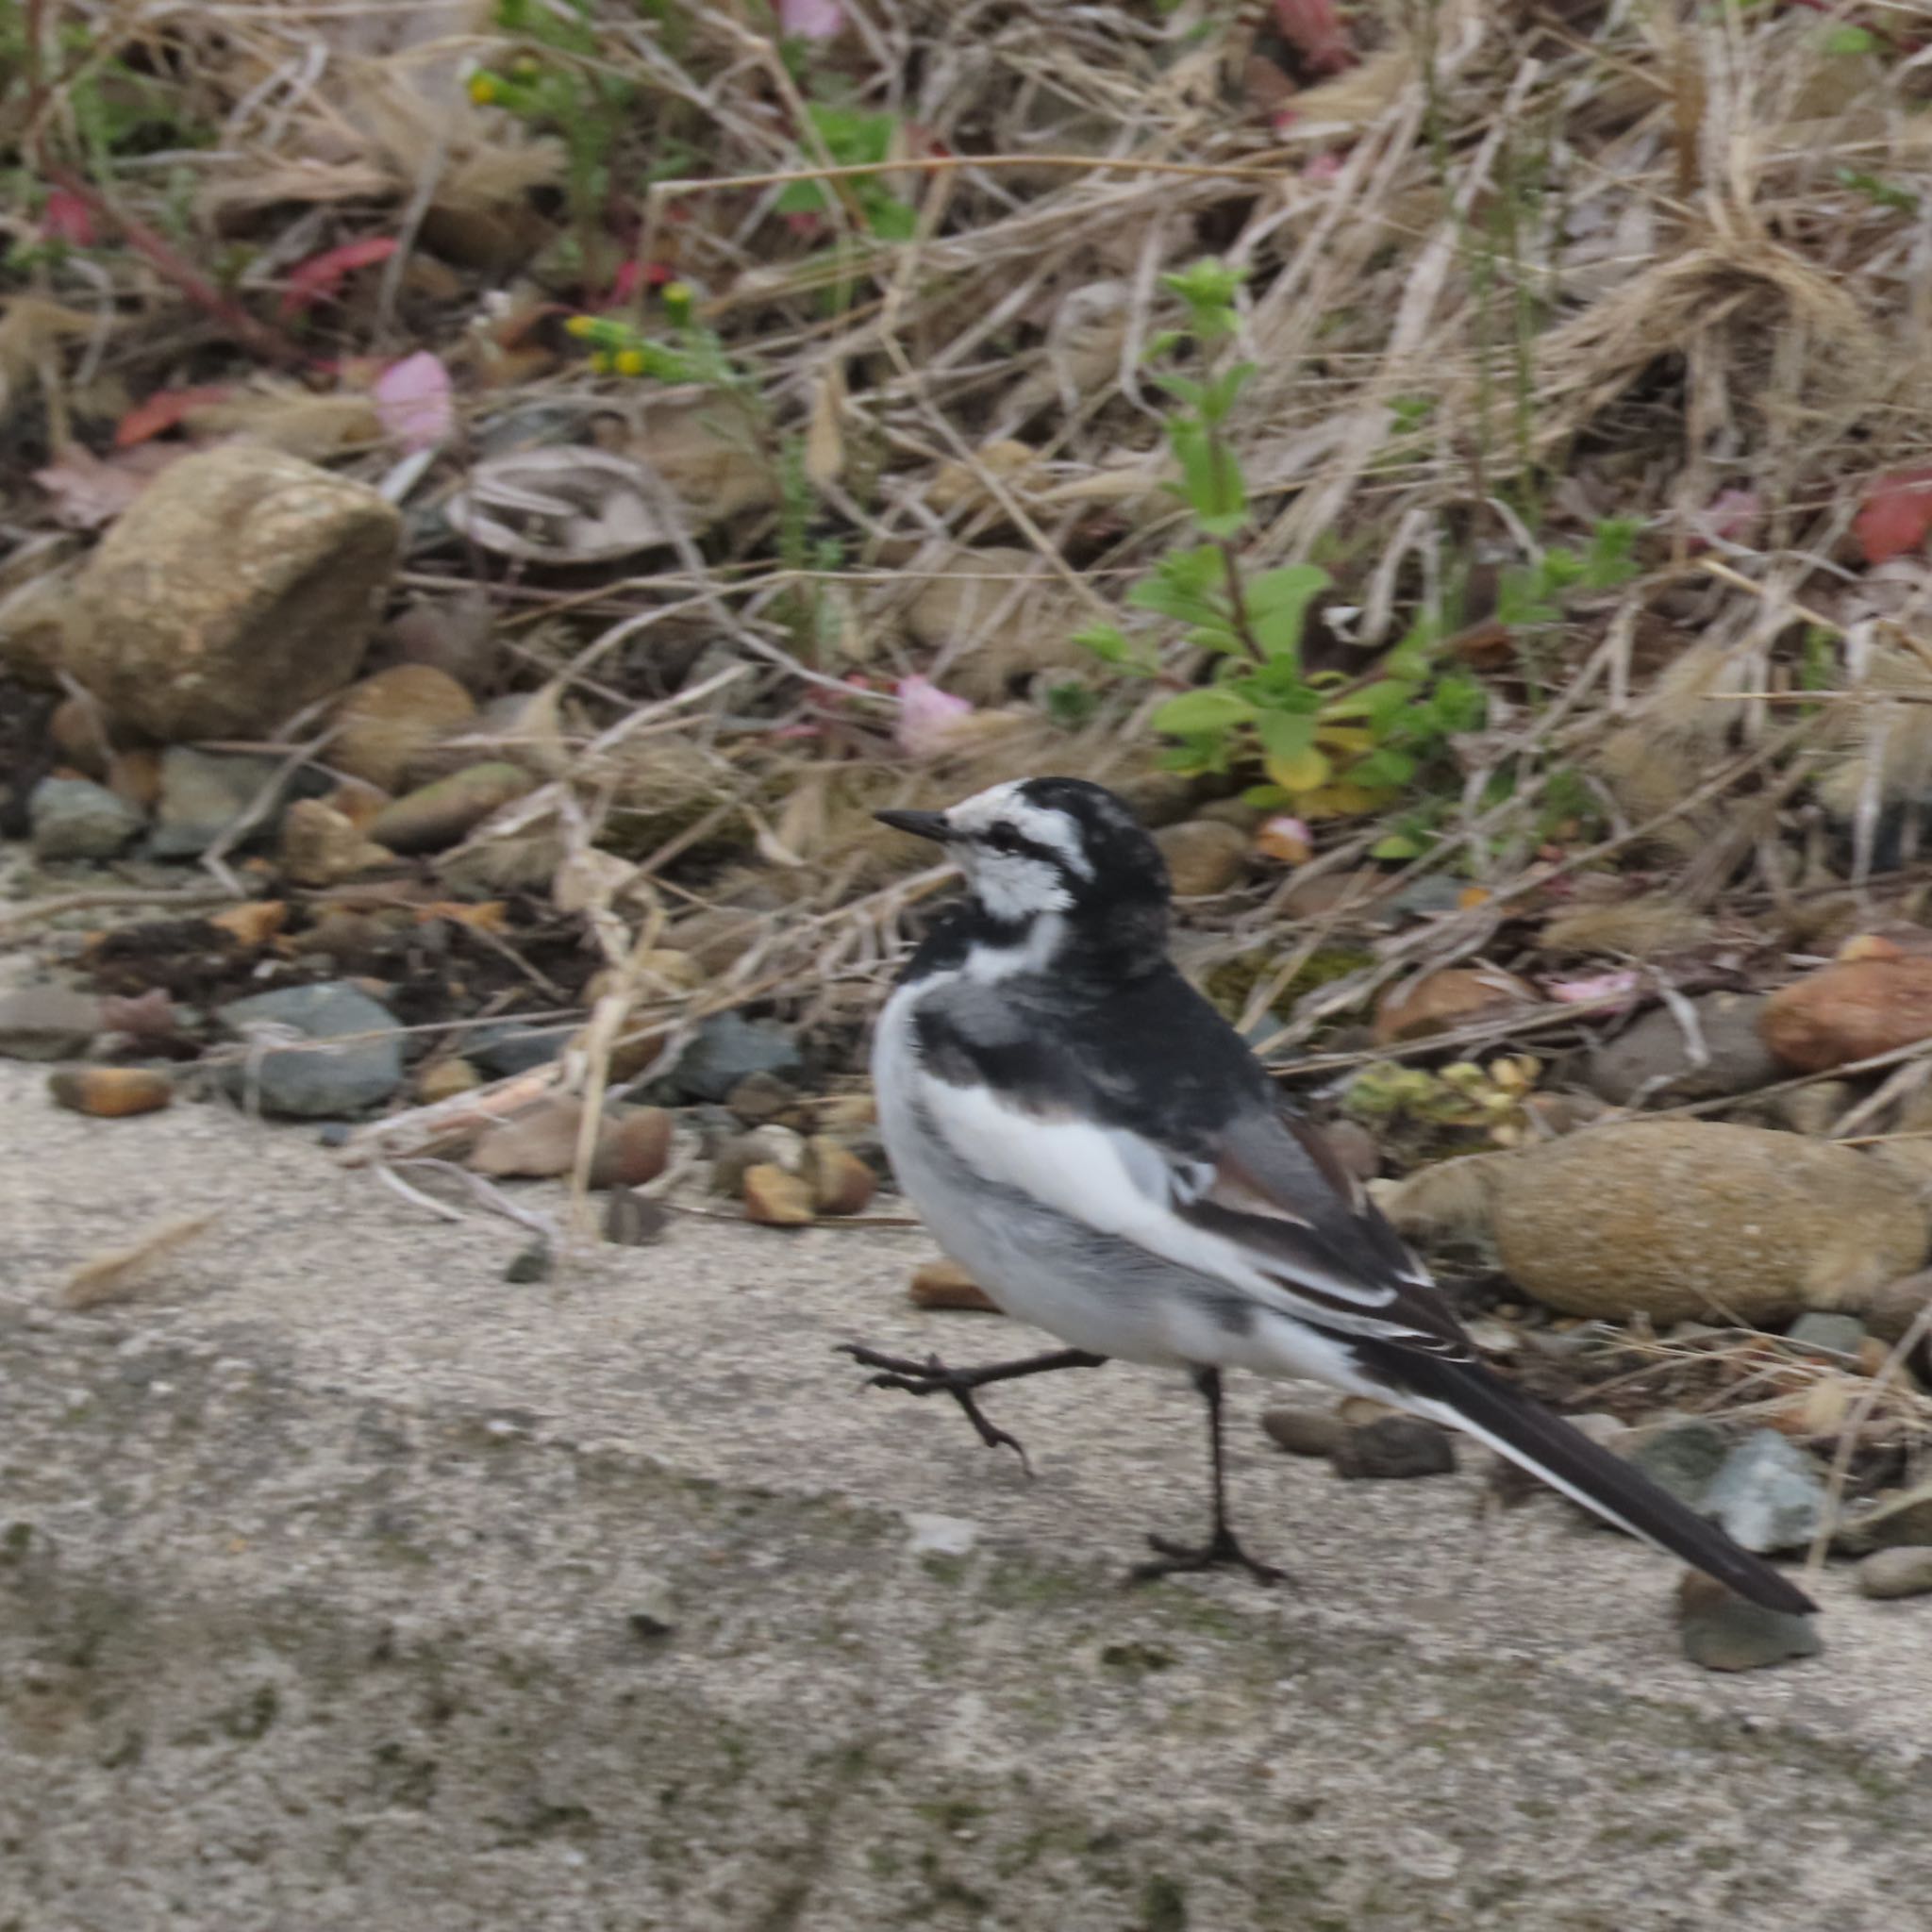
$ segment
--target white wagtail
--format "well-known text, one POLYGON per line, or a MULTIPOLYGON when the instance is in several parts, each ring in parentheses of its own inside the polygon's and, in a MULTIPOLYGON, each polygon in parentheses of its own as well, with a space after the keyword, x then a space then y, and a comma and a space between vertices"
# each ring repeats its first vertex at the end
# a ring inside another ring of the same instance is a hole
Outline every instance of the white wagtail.
POLYGON ((1169 882, 1158 847, 1119 798, 1089 781, 1045 777, 997 785, 942 812, 883 811, 886 824, 941 842, 963 869, 971 891, 939 920, 906 969, 881 1017, 872 1061, 881 1124, 897 1180, 939 1241, 1005 1311, 1072 1344, 1059 1352, 968 1370, 850 1347, 876 1385, 955 1398, 988 1445, 1021 1446, 982 1413, 974 1392, 999 1381, 1112 1359, 1188 1370, 1208 1405, 1212 1465, 1212 1536, 1198 1548, 1150 1537, 1158 1557, 1136 1576, 1237 1564, 1266 1582, 1281 1575, 1244 1552, 1227 1516, 1221 1407, 1224 1370, 1312 1377, 1466 1431, 1612 1523, 1676 1555, 1762 1607, 1800 1613, 1815 1607, 1799 1589, 1614 1455, 1526 1398, 1486 1368, 1434 1282, 1311 1125, 1291 1112, 1244 1042, 1167 958, 1169 882))

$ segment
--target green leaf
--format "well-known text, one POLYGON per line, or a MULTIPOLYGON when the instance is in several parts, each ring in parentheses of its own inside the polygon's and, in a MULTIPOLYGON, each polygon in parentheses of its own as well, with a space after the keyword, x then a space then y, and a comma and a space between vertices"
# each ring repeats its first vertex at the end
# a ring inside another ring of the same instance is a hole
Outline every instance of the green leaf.
POLYGON ((1421 857, 1425 849, 1422 841, 1413 835, 1400 832, 1386 835, 1370 847, 1370 856, 1374 859, 1406 860, 1421 857))
POLYGON ((1640 520, 1629 518, 1607 518, 1596 524, 1591 544, 1584 558, 1581 582, 1591 591, 1614 589, 1639 574, 1634 555, 1635 545, 1643 526, 1640 520))
POLYGON ((1180 694, 1158 708, 1150 721, 1156 731, 1184 737, 1199 734, 1218 735, 1255 719, 1256 708, 1252 701, 1226 688, 1208 688, 1180 694))
POLYGON ((1238 795, 1240 802, 1248 807, 1271 811, 1288 804, 1291 796, 1281 786, 1272 783, 1263 783, 1245 788, 1238 795))
POLYGON ((1823 39, 1826 54, 1840 56, 1868 54, 1877 51, 1881 44, 1877 36, 1870 30, 1857 25, 1841 25, 1828 30, 1823 39))
POLYGON ((1298 661, 1307 610, 1311 601, 1330 585, 1330 576, 1317 566, 1305 564, 1278 568, 1261 573, 1245 581, 1244 594, 1250 625, 1264 652, 1270 657, 1298 661))
POLYGON ((1230 537, 1239 533, 1246 522, 1247 496, 1244 478, 1232 450, 1199 422, 1182 418, 1169 423, 1169 439, 1182 468, 1182 492, 1202 530, 1214 537, 1230 537))
POLYGON ((1169 553, 1151 575, 1141 580, 1127 594, 1125 601, 1131 608, 1148 610, 1186 625, 1225 629, 1228 619, 1224 606, 1212 591, 1225 569, 1217 552, 1207 548, 1169 553))
POLYGON ((1312 714, 1296 714, 1271 710, 1262 713, 1256 721, 1256 731, 1264 752, 1271 761, 1291 759, 1313 748, 1318 721, 1312 714))
POLYGON ((916 210, 908 204, 883 192, 861 192, 859 198, 861 209, 874 234, 884 241, 904 242, 911 240, 917 232, 918 221, 916 210))
POLYGON ((1400 787, 1413 779, 1417 760, 1407 753, 1390 747, 1381 747, 1348 766, 1346 776, 1352 782, 1379 789, 1400 787))
POLYGON ((1129 640, 1117 626, 1098 623, 1074 634, 1072 641, 1108 663, 1119 665, 1128 662, 1131 651, 1129 640))
POLYGON ((820 183, 814 181, 794 181, 786 186, 773 205, 774 211, 780 214, 822 213, 830 207, 827 192, 820 183))

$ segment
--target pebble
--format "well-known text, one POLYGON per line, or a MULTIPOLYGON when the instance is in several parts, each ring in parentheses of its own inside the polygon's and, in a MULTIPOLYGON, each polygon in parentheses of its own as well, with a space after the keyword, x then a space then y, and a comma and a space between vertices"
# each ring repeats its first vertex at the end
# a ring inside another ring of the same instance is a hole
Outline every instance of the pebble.
POLYGON ((1283 1406, 1267 1408, 1261 1418, 1261 1428, 1273 1442, 1289 1454, 1317 1457, 1331 1457, 1348 1431, 1335 1409, 1317 1409, 1283 1406))
POLYGON ((575 1022, 567 1021, 542 1025, 506 1024, 476 1028, 469 1035, 465 1056, 491 1078, 501 1078, 531 1071, 558 1059, 578 1028, 575 1022))
POLYGON ((547 1240, 540 1237, 518 1254, 506 1268, 503 1279, 510 1285, 527 1285, 540 1283, 549 1278, 553 1269, 553 1254, 547 1240))
POLYGON ((395 861, 395 854, 366 837, 350 817, 317 799, 300 799, 289 806, 281 824, 280 853, 283 871, 293 884, 324 888, 395 861))
POLYGON ((167 1073, 144 1067, 103 1067, 65 1068, 49 1075, 49 1093, 58 1104, 71 1110, 98 1117, 127 1117, 167 1108, 174 1096, 174 1084, 167 1073))
POLYGON ((175 744, 162 754, 159 795, 147 850, 155 858, 197 858, 254 808, 255 814, 234 841, 238 846, 272 836, 277 824, 283 800, 283 760, 248 754, 215 754, 175 744))
POLYGON ((660 1204, 630 1187, 613 1188, 607 1202, 602 1229, 604 1241, 612 1244, 633 1246, 650 1245, 663 1239, 668 1232, 670 1214, 660 1204))
POLYGON ((711 1153, 711 1191, 730 1196, 741 1193, 744 1176, 751 1168, 761 1164, 774 1165, 789 1174, 803 1174, 806 1159, 804 1138, 791 1129, 773 1124, 721 1141, 711 1153))
POLYGON ((67 987, 41 984, 0 993, 0 1057, 37 1061, 60 1060, 79 1056, 105 1025, 100 999, 67 987))
POLYGON ((807 1140, 803 1173, 809 1185, 817 1213, 846 1217, 862 1212, 870 1204, 877 1189, 877 1176, 867 1163, 833 1137, 819 1134, 807 1140))
POLYGON ((333 768, 391 793, 399 791, 413 762, 423 751, 472 720, 475 703, 465 687, 446 672, 425 663, 402 663, 362 679, 344 693, 334 712, 334 736, 324 756, 333 768))
POLYGON ((1175 898, 1209 896, 1225 891, 1241 876, 1248 858, 1249 840, 1239 827, 1217 820, 1192 819, 1164 827, 1153 835, 1166 861, 1175 898))
POLYGON ((1741 1598, 1715 1580, 1693 1571, 1684 1576, 1677 1592, 1680 1633, 1685 1657, 1705 1669, 1728 1673, 1757 1669, 1821 1653, 1824 1646, 1812 1617, 1767 1609, 1741 1598))
POLYGON ((430 1062, 421 1069, 415 1077, 414 1090, 417 1100, 424 1105, 433 1104, 475 1089, 483 1084, 481 1075, 468 1060, 458 1058, 448 1058, 430 1062))
POLYGON ((1843 1356, 1856 1357, 1866 1335, 1866 1324, 1857 1316, 1840 1313, 1815 1311, 1801 1316, 1787 1331, 1787 1339, 1800 1345, 1843 1356))
POLYGON ((1932 957, 1904 956, 1893 958, 1868 958, 1829 964, 1771 995, 1759 1024, 1765 1045, 1786 1065, 1801 1072, 1817 1073, 1905 1046, 1932 1035, 1932 957))
POLYGON ((911 1533, 908 1547, 911 1554, 964 1557, 975 1547, 981 1533, 979 1524, 973 1520, 935 1513, 908 1512, 905 1519, 911 1533))
POLYGON ((1882 1492, 1868 1508, 1840 1525, 1833 1539, 1833 1549, 1846 1554, 1860 1555, 1875 1550, 1902 1546, 1932 1544, 1932 1480, 1908 1490, 1882 1492))
POLYGON ((637 1187, 657 1178, 667 1167, 673 1137, 673 1117, 661 1108, 631 1107, 621 1109, 602 1129, 590 1174, 590 1185, 594 1189, 637 1187))
POLYGON ((537 782, 527 771, 505 760, 469 764, 448 776, 411 791, 385 805, 365 826, 369 837, 393 852, 408 855, 438 852, 458 844, 493 813, 528 793, 537 782))
POLYGON ((1745 1549, 1765 1554, 1802 1548, 1809 1543, 1822 1523, 1826 1498, 1824 1485, 1814 1458, 1774 1429, 1758 1429, 1744 1438, 1729 1453, 1706 1492, 1702 1508, 1745 1549))
POLYGON ((75 586, 76 616, 66 641, 65 666, 118 717, 164 742, 212 738, 260 738, 308 705, 345 686, 358 667, 395 559, 402 525, 396 509, 370 486, 258 443, 232 442, 182 458, 158 474, 109 528, 75 586))
POLYGON ((815 1219, 811 1189, 804 1178, 770 1163, 751 1166, 742 1178, 742 1199, 748 1220, 761 1224, 782 1226, 808 1224, 815 1219))
POLYGON ((1456 1452, 1449 1433, 1429 1421, 1404 1415, 1390 1415, 1343 1430, 1329 1456, 1337 1474, 1346 1478, 1398 1479, 1455 1473, 1456 1452))
POLYGON ((27 802, 34 857, 43 862, 97 861, 114 858, 139 835, 145 823, 144 813, 106 787, 89 779, 48 777, 35 785, 27 802))
POLYGON ((249 1026, 264 1023, 289 1027, 311 1040, 341 1042, 325 1050, 292 1048, 260 1050, 224 1070, 227 1090, 245 1100, 256 1096, 267 1113, 316 1119, 356 1114, 390 1097, 403 1084, 401 1028, 383 1007, 351 983, 336 981, 263 992, 218 1008, 216 1017, 230 1035, 242 1040, 249 1026))
POLYGON ((1900 1341, 1932 1302, 1932 1271, 1923 1271, 1897 1278, 1877 1291, 1864 1308, 1864 1323, 1872 1335, 1890 1344, 1900 1341))
POLYGON ((801 1114, 801 1096, 796 1087, 773 1073, 756 1072, 734 1083, 724 1104, 749 1127, 774 1121, 795 1126, 801 1114))
POLYGON ((1512 975, 1494 969, 1450 968, 1436 971, 1385 994, 1377 1008, 1373 1035, 1378 1046, 1455 1029, 1478 1020, 1491 1018, 1515 1005, 1535 1001, 1535 991, 1512 975))
POLYGON ((1702 1065, 1690 1065, 1686 1033, 1672 1009, 1660 1007, 1644 1014, 1617 1038, 1596 1050, 1589 1062, 1589 1083, 1596 1094, 1614 1105, 1628 1106, 1641 1100, 1671 1104, 1747 1093, 1776 1081, 1784 1072, 1758 1034, 1759 1022, 1767 1001, 1761 996, 1715 991, 1690 1002, 1707 1058, 1702 1065))
POLYGON ((1877 1551, 1859 1561, 1855 1574, 1859 1591, 1868 1598, 1890 1599, 1932 1593, 1932 1546, 1898 1546, 1877 1551))
POLYGON ((949 1259, 941 1258, 920 1266, 912 1274, 907 1294, 914 1307, 929 1310, 972 1311, 1002 1313, 997 1305, 966 1272, 949 1259))
POLYGON ((1722 1318, 1776 1326, 1810 1307, 1850 1305, 1925 1258, 1926 1215, 1910 1180, 1854 1150, 1770 1130, 1697 1121, 1657 1120, 1621 1123, 1524 1150, 1496 1164, 1491 1218, 1503 1267, 1519 1288, 1563 1313, 1618 1321, 1643 1313, 1661 1328, 1681 1320, 1722 1318))
POLYGON ((1665 1491, 1694 1510, 1702 1511, 1711 1486, 1730 1452, 1728 1439, 1715 1424, 1692 1417, 1652 1429, 1632 1430, 1616 1443, 1618 1451, 1665 1491))
POLYGON ((714 1015, 702 1024, 671 1075, 672 1083, 687 1100, 723 1103, 739 1082, 750 1074, 761 1073, 794 1081, 804 1070, 796 1041, 787 1029, 770 1022, 750 1022, 733 1010, 714 1015))
POLYGON ((582 1117, 581 1103, 574 1096, 547 1093, 514 1117, 497 1123, 483 1133, 469 1155, 467 1164, 477 1173, 500 1178, 551 1178, 573 1169, 582 1117))

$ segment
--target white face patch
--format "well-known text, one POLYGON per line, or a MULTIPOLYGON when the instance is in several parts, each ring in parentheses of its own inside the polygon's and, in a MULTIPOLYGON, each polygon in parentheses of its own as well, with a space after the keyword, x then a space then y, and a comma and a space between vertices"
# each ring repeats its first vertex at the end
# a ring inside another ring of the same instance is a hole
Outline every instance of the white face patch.
POLYGON ((1094 869, 1086 852, 1079 825, 1067 813, 1028 802, 1023 795, 1023 781, 1008 781, 979 792, 955 806, 945 814, 949 826, 961 836, 962 848, 1003 822, 1030 842, 1053 852, 1077 877, 1091 879, 1094 869))

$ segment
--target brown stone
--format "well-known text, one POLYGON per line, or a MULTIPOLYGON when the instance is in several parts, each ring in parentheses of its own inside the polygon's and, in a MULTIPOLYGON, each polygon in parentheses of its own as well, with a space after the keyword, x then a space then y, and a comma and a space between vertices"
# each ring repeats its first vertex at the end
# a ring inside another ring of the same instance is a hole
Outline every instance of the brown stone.
POLYGON ((58 1104, 74 1111, 102 1117, 126 1117, 158 1110, 171 1105, 175 1086, 166 1073, 149 1068, 99 1066, 59 1070, 49 1076, 49 1091, 58 1104))
POLYGON ((470 1062, 459 1058, 447 1058, 430 1062, 420 1070, 415 1078, 414 1089, 417 1100, 424 1105, 434 1104, 453 1097, 458 1093, 474 1090, 482 1084, 482 1076, 470 1062))
POLYGON ((1897 1278, 1878 1290, 1859 1312, 1871 1336, 1891 1345, 1899 1341, 1932 1303, 1932 1271, 1923 1271, 1897 1278))
POLYGON ((144 811, 151 811, 158 805, 162 788, 162 755, 156 749, 142 747, 115 752, 109 760, 106 782, 115 794, 144 811))
POLYGON ((347 817, 316 799, 304 799, 290 805, 281 826, 281 856, 283 870, 293 883, 312 887, 328 886, 394 861, 395 854, 366 837, 347 817))
POLYGON ((1932 958, 1903 954, 1892 958, 1862 958, 1827 966, 1773 993, 1759 1021, 1761 1036, 1768 1048, 1789 1067, 1814 1074, 1898 1049, 1932 1036, 1932 958))
POLYGON ((1163 828, 1153 835, 1167 864, 1174 895, 1180 898, 1212 895, 1225 891, 1239 879, 1248 858, 1248 840, 1239 828, 1216 820, 1191 819, 1163 828))
POLYGON ((500 760, 468 766, 452 775, 408 792, 383 808, 367 825, 368 836, 395 852, 412 854, 440 851, 456 844, 491 815, 528 792, 536 782, 522 767, 500 760))
POLYGON ((1495 1015, 1514 1005, 1533 1002, 1537 994, 1524 982, 1497 969, 1449 968, 1432 973, 1387 993, 1378 1006, 1374 1030, 1375 1043, 1382 1045, 1452 1030, 1495 1015))
POLYGON ((183 458, 157 475, 110 528, 79 580, 65 665, 119 717, 163 741, 262 736, 355 676, 394 562, 402 525, 398 511, 369 486, 258 444, 230 443, 183 458))
POLYGON ((877 1176, 866 1162, 837 1140, 827 1135, 816 1135, 807 1141, 805 1173, 810 1186, 815 1208, 819 1213, 842 1216, 859 1213, 871 1203, 877 1188, 877 1176))
POLYGON ((811 1188, 805 1178, 768 1163, 752 1166, 742 1176, 742 1199, 748 1220, 761 1224, 781 1226, 803 1225, 815 1220, 811 1188))
POLYGON ((475 708, 467 689, 448 673, 427 664, 400 664, 363 679, 345 693, 334 714, 335 735, 324 756, 333 768, 391 794, 401 788, 414 759, 428 747, 470 721, 475 708))
POLYGON ((949 1259, 943 1258, 921 1266, 913 1274, 908 1288, 908 1298, 915 1307, 930 1310, 1002 1312, 997 1305, 962 1268, 949 1259))
POLYGON ((673 1118, 664 1108, 653 1107, 626 1108, 602 1129, 589 1178, 591 1188, 636 1187, 658 1177, 667 1166, 673 1137, 673 1118))

